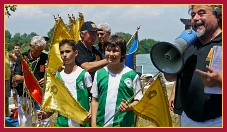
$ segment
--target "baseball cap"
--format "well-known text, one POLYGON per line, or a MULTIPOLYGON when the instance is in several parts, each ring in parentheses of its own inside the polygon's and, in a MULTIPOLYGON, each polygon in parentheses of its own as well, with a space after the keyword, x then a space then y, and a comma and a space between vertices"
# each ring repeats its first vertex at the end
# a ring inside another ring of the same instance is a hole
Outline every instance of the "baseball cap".
POLYGON ((95 23, 91 21, 86 21, 88 22, 84 22, 84 24, 82 26, 80 31, 86 31, 84 30, 93 31, 97 31, 98 29, 95 23))

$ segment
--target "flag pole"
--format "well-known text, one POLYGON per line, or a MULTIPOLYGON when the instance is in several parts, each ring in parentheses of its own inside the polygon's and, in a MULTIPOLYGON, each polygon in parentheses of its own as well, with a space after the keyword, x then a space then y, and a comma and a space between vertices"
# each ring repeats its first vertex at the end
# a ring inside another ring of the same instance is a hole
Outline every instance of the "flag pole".
POLYGON ((126 46, 127 46, 135 35, 138 31, 139 30, 141 25, 138 27, 137 26, 136 32, 132 35, 130 39, 127 43, 126 46))
MULTIPOLYGON (((149 82, 154 80, 156 76, 157 76, 161 73, 159 70, 159 72, 155 74, 152 78, 147 81, 144 86, 140 89, 128 100, 127 99, 127 104, 131 103, 129 102, 132 101, 137 94, 143 89, 144 89, 144 88, 149 82)), ((111 119, 109 119, 105 122, 104 126, 113 118, 118 114, 121 113, 119 111, 117 112, 111 117, 109 118, 111 119)))

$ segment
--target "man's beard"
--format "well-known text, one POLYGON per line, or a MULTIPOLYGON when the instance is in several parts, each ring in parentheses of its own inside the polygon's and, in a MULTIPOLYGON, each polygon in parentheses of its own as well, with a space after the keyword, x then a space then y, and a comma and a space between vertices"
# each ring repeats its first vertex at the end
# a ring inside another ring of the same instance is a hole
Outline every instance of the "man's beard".
MULTIPOLYGON (((198 28, 197 30, 196 28, 196 33, 198 38, 202 37, 205 33, 206 32, 206 28, 202 29, 198 28)), ((192 25, 197 28, 197 26, 204 26, 205 28, 205 26, 204 22, 198 22, 200 21, 196 22, 192 25)))
POLYGON ((197 37, 199 38, 203 36, 206 32, 206 30, 202 30, 198 29, 196 32, 197 37))

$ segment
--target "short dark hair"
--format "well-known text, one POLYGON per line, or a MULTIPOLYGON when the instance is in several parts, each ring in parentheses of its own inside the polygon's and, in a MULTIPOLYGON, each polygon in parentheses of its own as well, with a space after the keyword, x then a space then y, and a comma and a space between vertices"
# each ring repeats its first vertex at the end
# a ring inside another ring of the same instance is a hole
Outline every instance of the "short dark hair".
POLYGON ((13 45, 12 48, 13 50, 15 46, 17 46, 21 47, 20 44, 17 43, 13 45))
POLYGON ((72 47, 73 51, 74 51, 78 50, 76 48, 76 44, 74 40, 63 39, 59 44, 59 48, 64 45, 68 45, 72 47))
POLYGON ((123 39, 124 38, 117 35, 111 35, 107 40, 104 45, 105 45, 105 50, 109 44, 110 45, 112 46, 110 47, 114 47, 119 46, 121 49, 121 53, 122 57, 120 61, 123 62, 125 58, 126 52, 126 41, 123 39))

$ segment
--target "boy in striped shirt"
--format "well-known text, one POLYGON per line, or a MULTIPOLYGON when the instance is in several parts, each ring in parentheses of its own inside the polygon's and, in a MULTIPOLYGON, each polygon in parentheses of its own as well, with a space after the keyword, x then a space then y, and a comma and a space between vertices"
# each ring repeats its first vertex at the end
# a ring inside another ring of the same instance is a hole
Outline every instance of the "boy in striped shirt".
POLYGON ((91 91, 92 95, 91 111, 92 121, 92 126, 94 127, 98 126, 119 127, 134 127, 134 112, 131 107, 139 102, 138 101, 142 98, 142 92, 139 92, 128 104, 128 100, 133 97, 135 93, 141 89, 141 83, 138 75, 135 71, 124 65, 124 60, 126 52, 126 43, 123 38, 116 35, 112 35, 107 41, 105 45, 105 56, 109 63, 108 65, 98 70, 95 74, 93 83, 91 91), (111 117, 116 114, 114 113, 118 113, 113 118, 111 117))
MULTIPOLYGON (((65 39, 60 42, 59 46, 61 58, 63 60, 64 64, 64 68, 61 72, 57 72, 56 75, 58 77, 63 81, 66 87, 70 92, 74 98, 74 99, 78 101, 78 103, 88 111, 90 110, 89 97, 88 93, 91 88, 92 84, 92 79, 89 73, 80 67, 75 64, 75 57, 77 56, 78 52, 75 46, 75 42, 72 40, 70 40, 65 39)), ((56 126, 61 127, 73 127, 71 126, 78 127, 86 127, 90 126, 90 123, 84 124, 80 124, 76 122, 71 119, 58 114, 56 126)), ((53 113, 41 111, 39 115, 41 119, 44 119, 49 117, 53 113)), ((86 118, 91 118, 91 116, 90 111, 86 118)))

